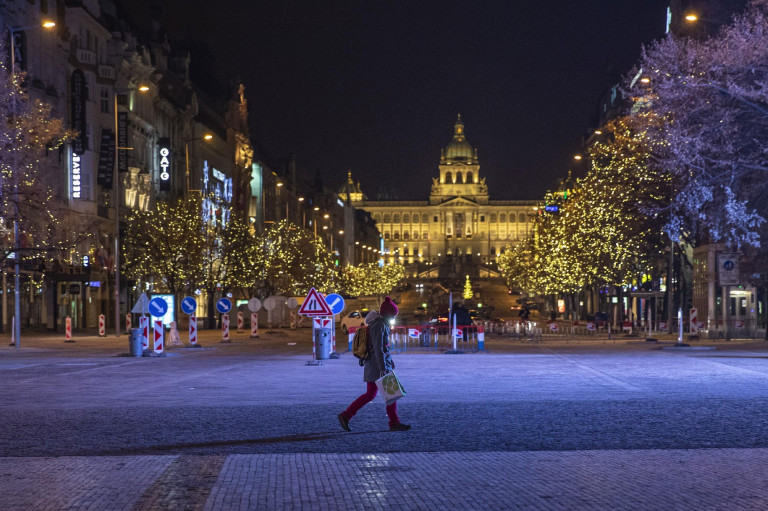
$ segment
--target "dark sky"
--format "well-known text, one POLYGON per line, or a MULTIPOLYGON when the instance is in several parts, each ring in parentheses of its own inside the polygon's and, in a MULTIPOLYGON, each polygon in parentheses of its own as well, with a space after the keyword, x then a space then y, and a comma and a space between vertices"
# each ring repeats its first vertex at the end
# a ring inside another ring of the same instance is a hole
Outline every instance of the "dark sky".
POLYGON ((574 165, 572 157, 594 116, 599 97, 638 57, 641 45, 663 35, 668 0, 493 0, 346 0, 216 0, 134 0, 135 9, 155 3, 154 16, 167 26, 171 39, 191 37, 210 46, 222 76, 241 77, 246 85, 254 138, 276 157, 295 152, 300 170, 312 178, 318 168, 326 185, 338 188, 349 169, 371 197, 382 184, 397 191, 403 199, 427 199, 432 176, 437 176, 440 149, 450 142, 457 113, 461 112, 469 142, 479 150, 481 174, 487 178, 492 199, 537 199, 574 165))

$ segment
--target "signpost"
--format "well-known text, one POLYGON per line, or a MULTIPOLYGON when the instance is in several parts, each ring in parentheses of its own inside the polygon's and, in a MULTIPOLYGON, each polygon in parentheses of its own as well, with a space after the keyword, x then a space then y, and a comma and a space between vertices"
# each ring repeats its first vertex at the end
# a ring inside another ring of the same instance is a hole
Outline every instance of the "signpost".
POLYGON ((164 338, 165 334, 162 320, 155 320, 153 325, 154 339, 154 344, 153 349, 154 353, 159 354, 163 353, 164 347, 164 338))
POLYGON ((149 339, 149 318, 145 316, 149 313, 149 299, 146 293, 142 293, 133 308, 131 312, 135 314, 139 314, 143 315, 139 319, 139 327, 142 332, 142 346, 143 350, 147 350, 149 345, 148 343, 149 339))
POLYGON ((181 311, 189 315, 189 344, 192 346, 198 346, 197 341, 197 320, 195 314, 197 307, 197 302, 195 298, 190 296, 188 296, 181 300, 181 311))
MULTIPOLYGON (((340 294, 333 293, 326 296, 325 300, 334 315, 334 317, 339 314, 343 311, 345 307, 345 303, 343 298, 340 294)), ((336 330, 334 326, 332 329, 332 355, 336 353, 336 341, 335 334, 336 330)))
POLYGON ((248 303, 248 307, 251 312, 251 338, 258 338, 258 312, 261 307, 261 301, 256 297, 250 299, 248 303))
POLYGON ((222 314, 221 320, 222 336, 222 342, 230 342, 229 331, 229 317, 228 313, 232 308, 232 304, 230 300, 226 298, 220 298, 216 303, 216 307, 218 312, 222 314))
POLYGON ((100 337, 104 337, 106 336, 105 323, 105 315, 100 313, 99 318, 99 325, 98 323, 99 335, 100 337))
POLYGON ((159 297, 156 297, 149 301, 148 310, 151 316, 158 318, 162 318, 167 312, 168 308, 167 302, 163 299, 159 297))
MULTIPOLYGON (((319 316, 333 316, 332 310, 329 306, 324 297, 314 288, 311 288, 300 309, 299 314, 312 317, 319 316)), ((317 359, 316 352, 317 331, 320 327, 315 322, 313 325, 313 360, 306 365, 321 365, 317 359)), ((332 320, 330 325, 333 326, 332 320)))

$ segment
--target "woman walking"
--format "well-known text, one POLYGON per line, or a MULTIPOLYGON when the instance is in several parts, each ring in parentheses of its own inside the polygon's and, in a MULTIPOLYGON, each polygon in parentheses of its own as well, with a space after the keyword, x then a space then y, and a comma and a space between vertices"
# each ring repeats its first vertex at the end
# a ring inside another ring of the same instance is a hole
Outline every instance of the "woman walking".
MULTIPOLYGON (((378 312, 374 311, 369 312, 365 319, 368 329, 370 356, 364 365, 364 380, 367 385, 367 391, 356 399, 347 409, 337 416, 343 430, 350 431, 349 422, 361 408, 376 397, 378 390, 375 381, 394 370, 395 366, 389 348, 390 326, 391 320, 400 312, 395 304, 388 295, 381 305, 378 312)), ((386 407, 386 411, 389 421, 389 430, 394 431, 408 431, 412 426, 400 422, 397 412, 397 403, 395 402, 386 407)))

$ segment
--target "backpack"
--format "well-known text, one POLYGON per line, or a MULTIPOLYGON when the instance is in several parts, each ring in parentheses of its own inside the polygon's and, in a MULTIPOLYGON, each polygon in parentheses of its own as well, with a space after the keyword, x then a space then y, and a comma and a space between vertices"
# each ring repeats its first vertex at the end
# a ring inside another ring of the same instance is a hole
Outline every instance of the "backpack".
POLYGON ((366 361, 370 359, 370 341, 369 337, 368 326, 361 326, 356 331, 353 338, 352 347, 352 352, 355 357, 359 359, 360 366, 363 366, 366 361))

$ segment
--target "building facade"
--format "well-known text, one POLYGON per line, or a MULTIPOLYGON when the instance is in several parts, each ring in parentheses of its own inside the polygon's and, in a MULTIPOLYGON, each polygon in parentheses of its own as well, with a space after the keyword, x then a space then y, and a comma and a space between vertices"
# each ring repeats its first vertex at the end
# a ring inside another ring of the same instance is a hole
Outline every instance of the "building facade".
POLYGON ((383 261, 387 264, 404 264, 408 277, 436 278, 452 278, 468 274, 473 277, 493 277, 498 275, 495 269, 495 258, 508 246, 529 235, 532 228, 531 218, 536 201, 491 199, 485 180, 481 175, 477 149, 470 144, 466 137, 464 124, 459 116, 454 126, 453 138, 441 153, 438 166, 438 176, 434 177, 428 201, 371 201, 358 189, 350 197, 352 205, 371 214, 383 238, 383 261))

